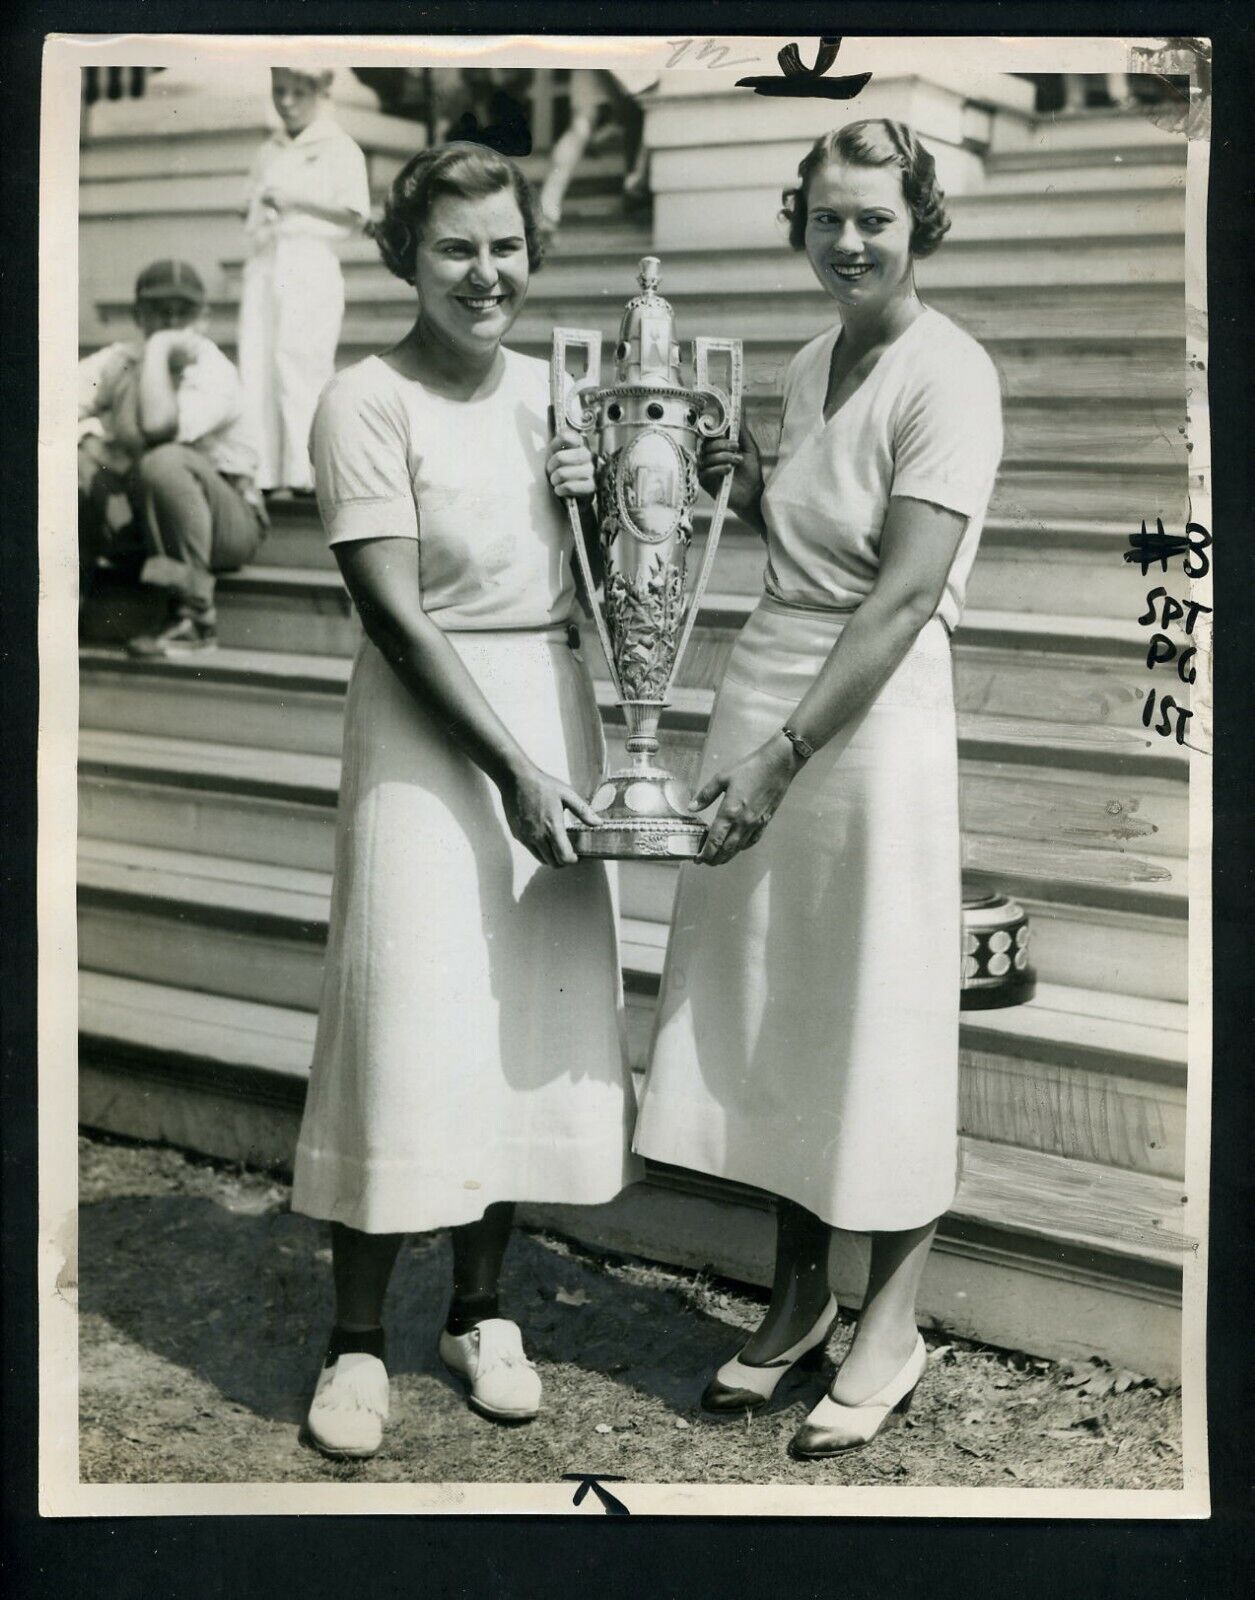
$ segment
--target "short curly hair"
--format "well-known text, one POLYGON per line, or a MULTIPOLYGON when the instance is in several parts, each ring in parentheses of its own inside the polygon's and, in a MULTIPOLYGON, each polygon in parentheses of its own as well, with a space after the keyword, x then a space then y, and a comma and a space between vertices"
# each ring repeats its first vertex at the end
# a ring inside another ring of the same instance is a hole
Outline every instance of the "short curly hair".
POLYGON ((521 170, 509 158, 484 145, 457 141, 419 152, 406 163, 390 187, 382 218, 371 230, 388 271, 412 285, 415 281, 417 244, 435 200, 445 194, 473 200, 506 190, 512 191, 522 218, 529 270, 535 271, 543 262, 543 250, 529 185, 521 170))
POLYGON ((804 248, 808 211, 806 196, 810 178, 829 161, 874 167, 895 165, 901 170, 903 194, 913 218, 910 247, 913 257, 925 257, 936 250, 952 225, 944 207, 944 195, 937 181, 934 158, 907 124, 889 119, 868 119, 848 124, 819 137, 798 167, 798 184, 784 191, 781 217, 788 222, 790 247, 799 252, 804 248))

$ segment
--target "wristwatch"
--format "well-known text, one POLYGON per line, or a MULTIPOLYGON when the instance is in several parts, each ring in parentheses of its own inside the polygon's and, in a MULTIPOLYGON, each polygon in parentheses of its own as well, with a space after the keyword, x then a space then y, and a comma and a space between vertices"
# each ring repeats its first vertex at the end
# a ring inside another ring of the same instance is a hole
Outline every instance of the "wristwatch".
POLYGON ((793 729, 790 725, 786 724, 781 730, 785 737, 789 739, 799 759, 804 762, 810 759, 815 753, 815 747, 793 729))

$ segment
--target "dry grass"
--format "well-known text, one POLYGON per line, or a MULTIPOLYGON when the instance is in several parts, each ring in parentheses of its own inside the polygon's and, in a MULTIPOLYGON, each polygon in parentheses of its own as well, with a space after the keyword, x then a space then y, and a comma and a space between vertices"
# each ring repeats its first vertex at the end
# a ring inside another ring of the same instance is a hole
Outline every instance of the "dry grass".
MULTIPOLYGON (((595 1257, 547 1235, 518 1235, 507 1260, 503 1309, 519 1321, 545 1384, 545 1407, 535 1424, 507 1430, 472 1414, 433 1350, 448 1285, 448 1243, 439 1235, 414 1238, 402 1254, 389 1303, 389 1365, 393 1378, 393 1414, 381 1453, 367 1464, 330 1464, 297 1439, 329 1321, 329 1252, 322 1226, 288 1212, 286 1188, 267 1177, 192 1159, 177 1152, 85 1138, 81 1141, 81 1472, 94 1482, 553 1482, 567 1472, 599 1471, 639 1482, 1174 1488, 1181 1482, 1179 1395, 1097 1365, 1074 1369, 931 1336, 932 1362, 907 1426, 888 1432, 866 1449, 823 1465, 793 1462, 787 1440, 820 1391, 820 1378, 777 1414, 722 1427, 704 1422, 695 1408, 704 1381, 762 1314, 759 1292, 633 1259, 595 1257)), ((837 1357, 850 1331, 844 1322, 831 1351, 837 1357)))

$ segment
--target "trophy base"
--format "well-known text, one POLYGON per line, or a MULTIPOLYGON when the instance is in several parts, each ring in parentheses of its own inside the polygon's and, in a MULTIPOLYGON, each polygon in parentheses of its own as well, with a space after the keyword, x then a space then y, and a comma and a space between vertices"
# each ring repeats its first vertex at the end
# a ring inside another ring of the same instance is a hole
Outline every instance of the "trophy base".
POLYGON ((624 818, 606 822, 599 827, 579 826, 568 829, 568 836, 579 857, 624 860, 657 858, 692 859, 699 854, 705 841, 707 830, 705 823, 671 818, 631 819, 624 818))
POLYGON ((690 795, 686 785, 642 756, 631 768, 608 775, 599 786, 590 803, 602 820, 597 827, 579 823, 568 828, 568 835, 578 856, 623 860, 655 858, 692 859, 700 853, 707 834, 707 824, 689 810, 690 795))

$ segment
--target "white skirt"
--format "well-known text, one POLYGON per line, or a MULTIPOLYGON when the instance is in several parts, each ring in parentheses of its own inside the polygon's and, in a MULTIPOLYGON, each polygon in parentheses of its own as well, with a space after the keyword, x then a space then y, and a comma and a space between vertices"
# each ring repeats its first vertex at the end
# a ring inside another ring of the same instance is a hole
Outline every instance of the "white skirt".
MULTIPOLYGON (((473 1221, 497 1200, 592 1204, 608 1201, 638 1174, 629 1147, 633 1094, 626 1058, 615 912, 607 869, 592 860, 562 869, 543 868, 509 833, 496 788, 417 704, 369 641, 359 649, 348 694, 330 933, 312 1075, 295 1163, 293 1209, 371 1233, 421 1231, 473 1221)), ((537 764, 589 794, 603 765, 601 731, 591 679, 560 628, 536 632, 460 633, 448 635, 502 720, 537 764)))
MULTIPOLYGON (((793 1200, 835 1227, 857 1231, 900 1230, 923 1225, 948 1210, 956 1190, 961 889, 956 732, 949 639, 940 621, 930 622, 870 708, 815 755, 800 772, 758 844, 721 867, 683 867, 651 1058, 636 1135, 636 1150, 655 1160, 739 1181, 793 1200)), ((796 610, 764 598, 737 642, 717 698, 703 761, 703 778, 750 753, 783 724, 814 680, 848 618, 838 613, 796 610)))

